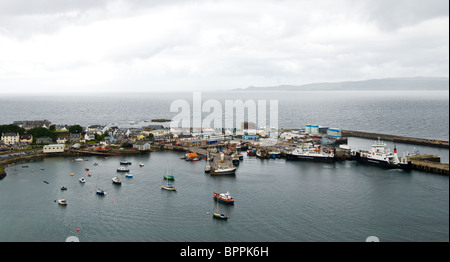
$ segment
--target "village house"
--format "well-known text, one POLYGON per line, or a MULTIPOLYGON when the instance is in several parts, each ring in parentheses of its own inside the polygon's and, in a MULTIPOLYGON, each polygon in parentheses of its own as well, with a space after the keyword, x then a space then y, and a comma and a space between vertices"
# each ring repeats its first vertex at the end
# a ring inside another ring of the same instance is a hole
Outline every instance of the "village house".
POLYGON ((39 144, 48 144, 53 143, 53 140, 49 137, 42 137, 40 138, 36 138, 36 143, 39 144))
POLYGON ((46 128, 50 127, 51 123, 50 121, 46 120, 35 120, 31 121, 14 121, 13 124, 28 130, 32 128, 38 127, 42 127, 46 128))
POLYGON ((60 144, 64 144, 69 141, 69 133, 67 132, 57 132, 57 143, 60 144))
POLYGON ((84 137, 84 140, 87 141, 95 140, 95 134, 93 133, 89 133, 87 132, 84 137))
POLYGON ((70 133, 69 136, 69 142, 73 143, 77 143, 80 142, 82 138, 81 133, 70 133))
POLYGON ((148 142, 144 141, 140 141, 138 142, 137 142, 133 144, 133 148, 135 148, 140 151, 146 151, 150 150, 151 146, 151 143, 147 141, 148 142))
POLYGON ((8 145, 12 145, 19 142, 20 140, 20 138, 19 133, 2 133, 1 139, 4 143, 4 144, 8 145))
POLYGON ((22 143, 26 143, 31 144, 33 141, 33 136, 30 134, 22 134, 24 135, 20 135, 20 142, 22 143))
POLYGON ((103 129, 105 128, 104 126, 96 125, 91 125, 86 128, 86 133, 94 133, 100 135, 104 134, 103 133, 103 129))

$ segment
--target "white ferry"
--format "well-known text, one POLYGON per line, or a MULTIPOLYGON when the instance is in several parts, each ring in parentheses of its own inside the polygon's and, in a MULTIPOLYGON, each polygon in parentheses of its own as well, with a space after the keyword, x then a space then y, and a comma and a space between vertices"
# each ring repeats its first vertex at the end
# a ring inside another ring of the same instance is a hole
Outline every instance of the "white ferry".
POLYGON ((333 162, 335 161, 335 157, 334 150, 332 151, 324 151, 321 147, 321 146, 316 147, 308 146, 300 146, 302 147, 298 147, 291 152, 286 154, 286 159, 289 160, 315 161, 322 162, 333 162))
POLYGON ((401 160, 398 158, 397 151, 396 147, 394 145, 394 153, 390 152, 389 148, 386 147, 386 143, 382 142, 379 138, 372 146, 370 151, 364 151, 356 152, 355 158, 357 161, 366 163, 387 168, 400 168, 409 170, 413 167, 410 161, 408 162, 406 157, 402 157, 401 160))

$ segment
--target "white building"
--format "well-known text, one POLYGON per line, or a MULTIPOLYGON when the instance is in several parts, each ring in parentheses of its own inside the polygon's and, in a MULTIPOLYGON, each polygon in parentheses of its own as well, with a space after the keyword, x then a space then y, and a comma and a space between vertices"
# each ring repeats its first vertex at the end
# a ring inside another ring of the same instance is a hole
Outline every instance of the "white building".
POLYGON ((65 146, 64 144, 52 144, 48 145, 45 145, 43 148, 43 153, 57 153, 64 152, 65 146))
POLYGON ((20 140, 20 138, 19 133, 4 133, 3 135, 2 133, 1 140, 7 145, 11 145, 19 142, 20 140))

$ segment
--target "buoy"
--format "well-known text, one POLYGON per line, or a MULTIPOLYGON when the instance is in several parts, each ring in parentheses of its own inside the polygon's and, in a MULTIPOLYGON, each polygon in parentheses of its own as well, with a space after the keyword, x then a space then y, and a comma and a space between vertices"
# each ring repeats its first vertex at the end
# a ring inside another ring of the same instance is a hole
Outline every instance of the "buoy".
POLYGON ((79 231, 78 227, 77 229, 77 233, 79 231))
POLYGON ((92 193, 92 190, 89 192, 92 193))

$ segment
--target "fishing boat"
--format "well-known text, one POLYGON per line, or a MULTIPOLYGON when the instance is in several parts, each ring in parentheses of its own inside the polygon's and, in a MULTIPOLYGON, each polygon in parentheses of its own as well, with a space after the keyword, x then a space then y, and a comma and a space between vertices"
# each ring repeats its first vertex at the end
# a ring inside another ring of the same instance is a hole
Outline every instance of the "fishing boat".
POLYGON ((208 164, 207 164, 204 169, 205 173, 210 173, 211 169, 211 166, 208 164))
POLYGON ((167 185, 162 185, 161 188, 165 190, 172 191, 176 191, 176 187, 171 184, 168 183, 167 185))
POLYGON ((222 175, 235 175, 236 167, 223 167, 219 165, 217 168, 211 169, 210 174, 211 175, 215 176, 222 175))
POLYGON ((247 150, 247 156, 255 156, 256 154, 256 150, 252 149, 248 149, 250 150, 247 150))
POLYGON ((132 163, 132 162, 125 160, 124 161, 120 161, 120 164, 123 165, 131 165, 132 163))
POLYGON ((65 205, 63 206, 67 205, 67 200, 65 199, 58 199, 57 201, 59 205, 65 205))
POLYGON ((239 165, 240 161, 239 156, 238 158, 237 154, 233 154, 232 159, 233 166, 234 165, 239 165))
POLYGON ((101 195, 105 195, 108 193, 104 191, 105 190, 97 189, 96 194, 101 195))
POLYGON ((243 155, 244 154, 240 153, 238 155, 239 160, 243 160, 243 155))
POLYGON ((393 169, 398 168, 408 170, 412 170, 412 165, 411 161, 407 161, 406 156, 401 159, 398 158, 396 146, 394 146, 394 153, 390 152, 389 148, 387 148, 385 143, 378 138, 378 141, 375 141, 372 146, 370 151, 364 151, 356 152, 355 159, 356 161, 376 166, 393 169))
POLYGON ((231 196, 229 192, 225 193, 218 193, 214 192, 213 195, 213 199, 218 202, 227 204, 234 205, 234 198, 232 197, 231 196))
POLYGON ((113 183, 119 185, 121 185, 122 181, 116 176, 117 177, 113 177, 112 180, 113 183))
POLYGON ((124 167, 119 167, 118 169, 117 167, 117 172, 129 172, 130 170, 124 167))
POLYGON ((80 183, 84 183, 87 181, 83 178, 80 178, 79 181, 80 183))
POLYGON ((269 157, 273 159, 277 158, 280 158, 281 156, 281 152, 277 151, 269 151, 268 154, 268 156, 271 156, 269 157))

